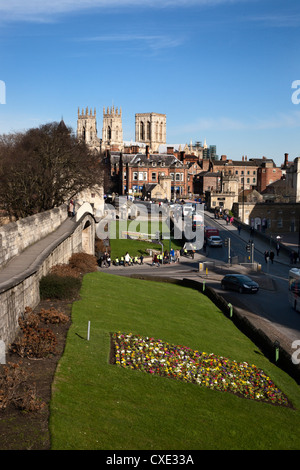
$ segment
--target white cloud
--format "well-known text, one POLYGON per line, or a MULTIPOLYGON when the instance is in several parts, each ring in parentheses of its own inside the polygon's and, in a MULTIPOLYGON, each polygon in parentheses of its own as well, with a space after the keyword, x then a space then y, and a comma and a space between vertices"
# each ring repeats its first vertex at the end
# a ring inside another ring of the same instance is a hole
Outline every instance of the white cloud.
POLYGON ((160 9, 170 7, 183 7, 207 5, 211 6, 226 3, 235 3, 253 0, 159 0, 129 0, 0 0, 0 21, 51 21, 56 15, 81 11, 86 11, 98 8, 107 8, 111 9, 125 7, 150 7, 160 9))
POLYGON ((273 14, 275 15, 248 16, 244 18, 244 20, 260 24, 264 27, 274 27, 278 28, 287 27, 298 27, 300 24, 300 15, 294 14, 296 15, 273 14))
POLYGON ((139 34, 111 34, 106 35, 90 37, 76 39, 77 41, 82 42, 120 42, 124 43, 125 42, 129 43, 134 42, 135 44, 139 44, 139 47, 142 48, 146 47, 153 51, 158 51, 162 49, 169 48, 177 47, 183 43, 183 39, 178 36, 172 37, 167 35, 139 34))

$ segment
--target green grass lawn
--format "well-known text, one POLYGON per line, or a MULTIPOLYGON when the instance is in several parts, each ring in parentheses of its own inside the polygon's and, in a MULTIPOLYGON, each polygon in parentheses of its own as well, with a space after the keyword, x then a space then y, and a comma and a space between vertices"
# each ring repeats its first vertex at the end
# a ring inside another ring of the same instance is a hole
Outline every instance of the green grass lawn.
POLYGON ((57 369, 53 386, 50 410, 50 426, 52 449, 159 450, 228 449, 300 449, 300 401, 299 386, 286 374, 265 358, 253 343, 236 328, 231 321, 222 314, 207 297, 194 290, 171 284, 137 280, 97 272, 89 274, 84 277, 80 301, 73 303, 72 324, 69 330, 65 350, 57 369), (126 369, 109 363, 110 351, 110 333, 118 331, 154 337, 170 343, 220 355, 239 362, 246 361, 263 369, 289 398, 295 409, 263 403, 173 379, 148 374, 142 371, 126 369), (90 340, 86 341, 88 321, 90 321, 90 340))
MULTIPOLYGON (((145 221, 139 222, 135 220, 130 221, 126 220, 127 221, 114 221, 110 223, 109 232, 110 236, 111 256, 112 260, 125 256, 127 251, 131 257, 139 256, 149 256, 149 250, 156 250, 160 252, 162 248, 160 244, 153 243, 142 240, 122 239, 122 231, 129 231, 144 234, 152 235, 155 235, 157 231, 164 234, 169 234, 169 230, 166 224, 161 222, 155 221, 150 222, 145 221)), ((172 247, 175 249, 180 249, 182 245, 181 240, 175 240, 171 238, 171 242, 168 238, 163 238, 163 251, 168 250, 172 247)))

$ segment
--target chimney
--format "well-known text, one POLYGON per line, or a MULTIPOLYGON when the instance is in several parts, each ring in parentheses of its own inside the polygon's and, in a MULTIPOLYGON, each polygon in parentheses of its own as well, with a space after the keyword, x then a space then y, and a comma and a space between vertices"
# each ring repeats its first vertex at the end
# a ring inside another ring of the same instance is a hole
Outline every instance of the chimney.
POLYGON ((284 165, 287 165, 288 163, 288 158, 289 154, 287 153, 285 153, 284 156, 285 157, 284 160, 284 165))
POLYGON ((149 145, 146 145, 146 156, 149 161, 150 154, 149 153, 149 145))
POLYGON ((173 154, 174 150, 174 147, 167 147, 167 154, 173 154))
POLYGON ((242 156, 242 160, 244 163, 244 156, 242 156))
POLYGON ((227 156, 225 155, 221 155, 221 161, 226 161, 227 160, 227 156))

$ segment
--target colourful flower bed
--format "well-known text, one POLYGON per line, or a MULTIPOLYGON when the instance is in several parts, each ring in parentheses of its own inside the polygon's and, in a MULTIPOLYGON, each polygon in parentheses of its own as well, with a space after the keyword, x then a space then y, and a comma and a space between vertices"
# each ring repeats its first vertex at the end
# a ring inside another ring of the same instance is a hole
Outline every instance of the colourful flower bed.
POLYGON ((288 406, 288 399, 275 385, 271 379, 260 369, 245 362, 240 363, 211 353, 202 352, 178 345, 172 345, 160 340, 133 334, 126 334, 118 332, 112 335, 116 364, 122 367, 141 370, 150 373, 182 380, 211 388, 215 390, 231 392, 247 398, 270 402, 274 404, 288 406))

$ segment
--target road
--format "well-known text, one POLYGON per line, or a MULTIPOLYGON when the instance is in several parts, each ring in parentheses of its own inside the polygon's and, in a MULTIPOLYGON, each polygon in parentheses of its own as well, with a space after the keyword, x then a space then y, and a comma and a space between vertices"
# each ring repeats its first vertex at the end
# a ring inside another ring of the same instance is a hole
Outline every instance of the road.
MULTIPOLYGON (((270 249, 269 244, 254 238, 254 260, 260 264, 263 275, 272 282, 267 283, 268 288, 262 289, 255 295, 242 295, 238 293, 223 294, 233 305, 237 305, 249 310, 258 316, 272 323, 275 328, 280 330, 291 342, 300 338, 300 315, 292 309, 288 302, 288 279, 289 265, 281 262, 281 258, 275 255, 274 263, 266 263, 264 257, 264 251, 270 249)), ((240 259, 247 257, 246 244, 248 237, 244 232, 240 234, 235 227, 227 226, 225 220, 219 223, 206 214, 205 221, 208 225, 218 227, 220 231, 220 235, 223 239, 230 238, 231 242, 231 256, 239 256, 240 259)), ((216 248, 209 248, 208 257, 206 258, 228 262, 228 249, 224 247, 220 249, 216 248)), ((215 285, 215 290, 220 291, 220 287, 215 285)), ((239 271, 238 265, 236 271, 239 271)))

